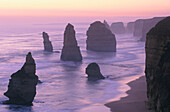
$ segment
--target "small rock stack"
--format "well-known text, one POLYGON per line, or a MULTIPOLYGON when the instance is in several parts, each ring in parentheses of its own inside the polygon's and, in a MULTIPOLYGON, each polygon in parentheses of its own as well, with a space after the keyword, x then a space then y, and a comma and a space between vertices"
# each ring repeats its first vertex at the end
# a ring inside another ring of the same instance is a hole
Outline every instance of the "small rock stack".
POLYGON ((43 34, 43 38, 44 42, 43 40, 44 46, 44 50, 47 51, 52 52, 53 51, 53 47, 51 41, 50 42, 48 34, 45 32, 41 33, 43 34))
POLYGON ((110 29, 112 32, 112 33, 117 34, 124 34, 126 32, 125 29, 123 22, 114 22, 116 23, 112 23, 110 29))
POLYGON ((101 74, 99 65, 96 63, 91 63, 87 66, 86 70, 86 74, 87 74, 89 79, 96 80, 101 79, 105 79, 105 77, 101 74))

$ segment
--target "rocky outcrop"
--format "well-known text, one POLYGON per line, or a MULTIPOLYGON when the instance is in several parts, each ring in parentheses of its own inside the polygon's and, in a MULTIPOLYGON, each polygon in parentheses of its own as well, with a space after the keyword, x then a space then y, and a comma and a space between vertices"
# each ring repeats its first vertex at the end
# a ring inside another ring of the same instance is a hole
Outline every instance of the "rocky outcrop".
POLYGON ((91 63, 87 66, 86 70, 86 74, 87 74, 89 79, 95 80, 100 79, 105 79, 105 77, 101 74, 99 66, 97 63, 91 63))
POLYGON ((135 22, 129 22, 128 24, 127 22, 126 33, 133 33, 134 31, 134 26, 135 22))
POLYGON ((106 20, 104 20, 103 24, 105 24, 106 28, 110 29, 110 27, 106 20))
POLYGON ((148 31, 149 33, 149 30, 153 27, 160 21, 164 19, 164 17, 154 17, 156 18, 148 19, 147 19, 143 21, 142 34, 140 39, 141 41, 145 41, 146 39, 146 35, 148 31))
POLYGON ((86 44, 87 44, 86 49, 89 50, 100 52, 116 52, 116 39, 114 34, 107 28, 106 28, 104 24, 99 21, 95 21, 97 22, 92 23, 88 29, 87 34, 86 32, 87 37, 86 44))
POLYGON ((134 29, 133 36, 136 37, 137 37, 141 38, 142 34, 143 22, 145 21, 143 19, 139 19, 135 21, 134 25, 134 29))
POLYGON ((64 45, 62 49, 62 53, 60 59, 64 61, 82 61, 82 57, 79 46, 77 45, 77 41, 75 37, 75 33, 74 26, 69 23, 66 27, 64 34, 64 43, 63 43, 64 45))
POLYGON ((123 22, 114 22, 116 23, 112 23, 110 29, 112 32, 112 33, 117 34, 124 34, 126 32, 125 29, 123 22))
POLYGON ((3 94, 9 98, 9 100, 4 103, 10 104, 27 105, 32 105, 32 101, 33 101, 36 94, 36 86, 38 82, 38 77, 39 76, 35 75, 36 69, 36 65, 34 59, 32 57, 31 53, 29 52, 26 57, 26 61, 22 68, 18 71, 17 72, 12 74, 11 77, 11 79, 9 81, 8 90, 3 94))
POLYGON ((53 51, 53 47, 51 41, 50 42, 49 37, 47 33, 45 32, 42 33, 43 37, 44 42, 43 40, 44 46, 44 50, 47 51, 52 52, 53 51))
POLYGON ((155 112, 170 112, 170 17, 167 17, 161 21, 153 28, 147 33, 146 42, 146 67, 145 71, 147 84, 147 95, 151 108, 155 110, 155 112))

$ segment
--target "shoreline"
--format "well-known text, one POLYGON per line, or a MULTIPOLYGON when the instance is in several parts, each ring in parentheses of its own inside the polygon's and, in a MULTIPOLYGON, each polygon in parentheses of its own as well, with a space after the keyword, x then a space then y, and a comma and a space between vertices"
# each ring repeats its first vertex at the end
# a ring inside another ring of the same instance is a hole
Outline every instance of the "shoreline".
POLYGON ((132 88, 126 92, 129 95, 125 97, 122 97, 120 100, 111 102, 104 105, 107 107, 110 108, 111 112, 128 112, 126 111, 133 112, 152 112, 152 111, 147 109, 145 102, 147 101, 146 86, 146 81, 145 76, 142 76, 137 79, 126 84, 132 88))

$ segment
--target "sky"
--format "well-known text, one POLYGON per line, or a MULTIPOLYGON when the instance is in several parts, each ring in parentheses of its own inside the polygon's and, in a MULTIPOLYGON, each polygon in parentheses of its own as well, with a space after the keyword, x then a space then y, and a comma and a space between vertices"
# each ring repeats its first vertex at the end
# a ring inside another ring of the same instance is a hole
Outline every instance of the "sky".
POLYGON ((0 0, 0 16, 83 16, 112 16, 155 16, 159 15, 164 16, 170 15, 170 10, 169 3, 170 5, 170 0, 0 0))

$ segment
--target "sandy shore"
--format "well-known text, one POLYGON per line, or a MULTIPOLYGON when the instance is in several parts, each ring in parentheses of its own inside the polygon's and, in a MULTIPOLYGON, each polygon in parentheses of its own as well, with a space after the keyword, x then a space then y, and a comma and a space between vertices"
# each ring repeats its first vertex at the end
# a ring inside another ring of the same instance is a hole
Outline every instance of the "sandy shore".
POLYGON ((110 108, 112 112, 153 112, 149 110, 148 110, 145 104, 145 101, 147 101, 146 90, 146 81, 144 76, 143 76, 138 79, 127 84, 132 88, 128 91, 127 92, 128 96, 123 98, 121 98, 121 100, 113 102, 112 102, 104 105, 110 108))

